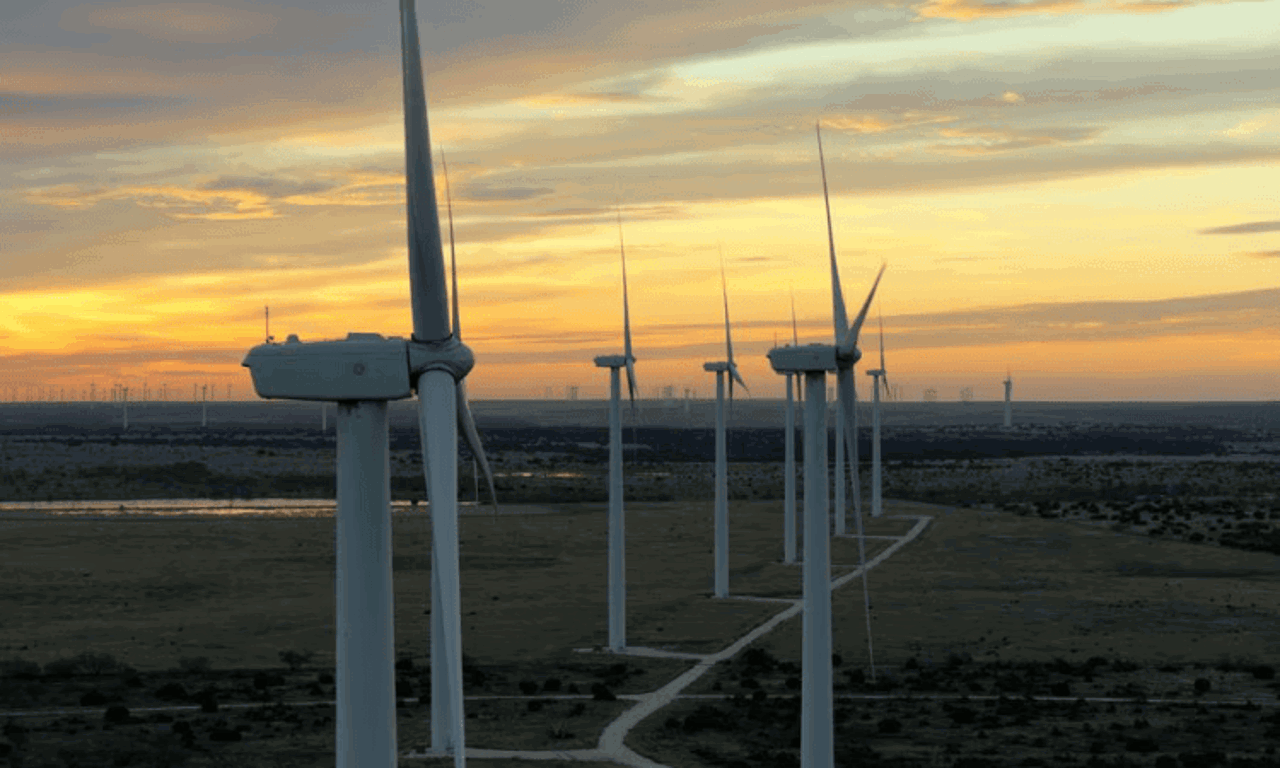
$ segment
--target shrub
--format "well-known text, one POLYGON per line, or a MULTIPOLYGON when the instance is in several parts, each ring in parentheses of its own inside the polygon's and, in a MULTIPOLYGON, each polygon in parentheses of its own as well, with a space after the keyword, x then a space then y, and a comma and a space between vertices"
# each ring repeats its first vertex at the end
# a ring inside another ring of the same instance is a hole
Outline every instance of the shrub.
POLYGON ((334 678, 333 674, 327 672, 323 672, 318 674, 317 680, 319 684, 330 685, 334 684, 334 678))
POLYGON ((210 686, 191 697, 193 701, 200 704, 202 712, 207 713, 217 712, 219 708, 216 696, 216 690, 210 686))
POLYGON ((413 659, 409 657, 404 657, 397 660, 395 664, 396 671, 411 672, 415 669, 413 659))
POLYGON ((309 663, 314 654, 313 652, 302 652, 290 650, 278 652, 279 660, 288 666, 291 672, 297 672, 300 668, 309 663))
POLYGON ((833 668, 837 668, 843 665, 843 659, 841 655, 837 653, 833 653, 831 661, 833 668))
POLYGON ((40 665, 34 662, 15 658, 8 661, 0 661, 0 676, 21 679, 33 679, 40 676, 41 670, 40 665))
POLYGON ((156 690, 155 696, 163 701, 185 700, 189 697, 188 693, 180 683, 174 682, 170 682, 156 690))
POLYGON ((547 692, 557 692, 561 690, 561 680, 558 678, 548 678, 544 683, 542 689, 547 692))
POLYGON ((802 682, 800 678, 792 676, 787 678, 785 681, 785 685, 788 690, 800 690, 802 687, 802 682))
POLYGON ((1209 692, 1211 689, 1211 682, 1206 678, 1201 677, 1196 679, 1194 682, 1194 689, 1197 694, 1201 694, 1209 692))
POLYGON ((526 705, 527 711, 532 712, 539 712, 543 707, 543 701, 535 699, 533 700, 529 700, 526 705))
POLYGON ((201 656, 197 657, 183 657, 178 659, 178 666, 181 671, 190 674, 205 674, 210 670, 211 664, 208 657, 201 656))
POLYGON ((1127 738, 1125 744, 1125 751, 1144 753, 1150 753, 1158 751, 1158 746, 1155 740, 1144 737, 1142 738, 1127 738))
POLYGON ((886 734, 895 734, 901 732, 902 728, 902 723, 898 720, 894 718, 887 718, 880 721, 877 726, 879 733, 886 734))
POLYGON ((760 648, 749 648, 744 653, 742 658, 745 665, 749 668, 757 668, 766 671, 772 671, 777 665, 777 661, 767 650, 760 648))
POLYGON ((1053 696, 1065 697, 1071 695, 1069 683, 1065 682, 1060 682, 1050 685, 1050 691, 1053 696))
POLYGON ((253 679, 253 685, 255 689, 263 690, 284 684, 284 679, 281 675, 263 672, 255 672, 253 679))
POLYGON ((571 708, 569 712, 569 717, 574 717, 582 715, 585 711, 586 707, 585 703, 581 702, 576 702, 571 708))
POLYGON ((210 732, 209 737, 210 741, 225 742, 237 742, 242 740, 242 736, 239 731, 224 727, 214 727, 210 732))
POLYGON ((1271 680, 1275 678, 1275 671, 1273 667, 1269 665, 1260 665, 1252 668, 1252 673, 1254 678, 1262 680, 1271 680))
POLYGON ((415 694, 414 686, 409 680, 398 680, 395 684, 395 696, 402 698, 406 698, 413 697, 415 694))
POLYGON ((548 731, 548 736, 553 739, 559 740, 575 738, 575 733, 568 731, 566 724, 562 721, 552 725, 548 731))
POLYGON ((125 707, 121 705, 113 705, 108 707, 104 715, 104 723, 109 724, 117 724, 128 723, 130 719, 129 710, 125 707))
POLYGON ((616 696, 610 691, 608 687, 601 683, 594 683, 591 687, 592 696, 594 700, 608 701, 612 701, 616 700, 616 696))
POLYGON ((81 706, 94 706, 104 704, 107 702, 106 696, 95 689, 91 689, 82 696, 79 701, 81 706))
POLYGON ((529 680, 525 680, 518 683, 521 692, 526 695, 533 695, 538 691, 539 687, 535 681, 529 680))

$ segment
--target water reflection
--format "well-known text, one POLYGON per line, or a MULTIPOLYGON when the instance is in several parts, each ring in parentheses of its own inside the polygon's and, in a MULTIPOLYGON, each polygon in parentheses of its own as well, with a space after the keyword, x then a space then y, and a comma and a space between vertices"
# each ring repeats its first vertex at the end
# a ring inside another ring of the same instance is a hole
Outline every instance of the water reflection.
MULTIPOLYGON (((0 502, 0 517, 36 517, 59 516, 88 517, 155 517, 252 516, 295 518, 333 518, 337 503, 330 499, 307 499, 263 498, 256 499, 159 499, 96 501, 0 502)), ((426 512, 430 505, 398 500, 392 502, 392 514, 409 514, 416 508, 426 512)), ((475 502, 458 500, 463 514, 490 509, 482 505, 479 511, 475 502)))

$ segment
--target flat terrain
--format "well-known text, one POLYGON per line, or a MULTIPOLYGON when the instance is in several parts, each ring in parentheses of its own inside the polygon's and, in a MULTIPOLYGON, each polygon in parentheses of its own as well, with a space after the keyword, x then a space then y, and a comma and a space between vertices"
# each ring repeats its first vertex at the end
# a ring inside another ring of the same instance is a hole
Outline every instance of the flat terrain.
MULTIPOLYGON (((999 416, 996 404, 896 404, 885 421, 887 514, 932 516, 925 532, 870 573, 875 670, 868 656, 860 579, 834 593, 838 765, 1149 765, 1154 766, 1275 765, 1280 734, 1275 667, 1280 664, 1280 503, 1275 490, 1280 430, 1275 405, 1026 406, 1025 422, 1010 432, 970 422, 999 416)), ((216 765, 330 765, 333 761, 333 508, 271 510, 267 497, 332 498, 333 438, 319 431, 318 407, 222 404, 224 421, 201 431, 189 404, 132 408, 128 433, 109 406, 0 406, 0 647, 0 711, 49 714, 0 717, 0 766, 216 765), (191 502, 133 504, 132 499, 211 499, 223 512, 181 513, 191 502), (75 500, 116 499, 92 512, 63 511, 75 500)), ((591 404, 539 410, 520 403, 476 408, 499 482, 501 511, 465 506, 460 525, 468 746, 546 750, 593 749, 604 727, 646 694, 691 668, 693 661, 574 652, 606 642, 603 409, 591 404)), ((665 418, 651 408, 628 443, 628 641, 633 645, 703 654, 719 651, 788 606, 783 603, 711 600, 711 442, 694 406, 684 427, 678 403, 665 418)), ((673 767, 796 765, 799 733, 800 620, 796 616, 707 673, 626 736, 630 748, 673 767)), ((423 497, 411 403, 391 413, 400 747, 421 749, 429 743, 429 519, 423 497)), ((782 564, 781 451, 778 404, 740 403, 743 427, 730 433, 731 589, 735 595, 800 598, 799 568, 782 564)), ((868 522, 868 555, 884 550, 915 522, 889 517, 868 522)), ((858 563, 855 540, 833 540, 833 578, 858 563)), ((464 457, 460 485, 467 500, 475 487, 464 457)), ((516 761, 475 759, 472 766, 512 766, 516 761)))
MULTIPOLYGON (((877 679, 872 684, 858 580, 835 592, 835 651, 840 655, 837 694, 1008 696, 1014 703, 932 702, 841 700, 841 748, 924 760, 981 757, 1011 761, 1081 752, 1081 723, 1102 729, 1110 713, 1106 704, 1069 704, 1073 697, 1170 698, 1184 703, 1252 700, 1264 709, 1227 710, 1233 751, 1262 757, 1275 708, 1276 682, 1267 672, 1280 651, 1280 558, 1126 534, 1066 521, 1031 519, 1002 512, 894 503, 889 512, 936 516, 924 536, 870 573, 877 679), (1025 694, 1067 697, 1060 706, 1021 703, 1025 694)), ((57 765, 58 750, 85 756, 149 739, 200 766, 222 755, 273 755, 271 764, 325 764, 332 759, 332 708, 287 706, 332 696, 332 521, 323 518, 51 519, 9 513, 0 524, 0 579, 11 587, 0 600, 0 656, 43 665, 43 675, 10 675, 1 691, 6 710, 42 710, 95 704, 98 712, 19 720, 33 764, 57 765), (126 720, 104 726, 102 709, 115 703, 131 710, 126 720), (144 713, 142 708, 182 704, 195 711, 144 713), (282 650, 307 658, 291 670, 281 661, 282 650), (234 730, 238 743, 212 740, 234 730)), ((658 688, 691 662, 573 653, 605 641, 603 507, 570 505, 527 515, 462 517, 464 640, 468 696, 511 696, 468 703, 468 744, 474 747, 552 749, 593 747, 603 726, 628 705, 607 698, 658 688)), ((700 653, 722 648, 780 609, 777 604, 710 600, 710 504, 629 504, 629 642, 700 653)), ((800 621, 793 618, 752 646, 755 654, 715 668, 687 691, 740 699, 680 702, 643 722, 628 744, 671 765, 713 765, 766 748, 792 753, 789 734, 798 731, 797 691, 788 685, 800 662, 800 621)), ((429 692, 427 599, 430 525, 426 515, 405 512, 394 521, 400 694, 410 698, 429 692)), ((799 597, 799 569, 780 564, 780 508, 759 501, 732 506, 732 588, 735 593, 799 597)), ((1194 706, 1120 704, 1115 719, 1125 730, 1097 735, 1101 752, 1147 756, 1145 737, 1169 753, 1208 751, 1222 731, 1187 728, 1203 718, 1194 706)), ((411 701, 401 711, 401 746, 427 746, 427 706, 411 701)), ((872 520, 869 535, 901 535, 910 521, 872 520)), ((856 564, 856 543, 837 538, 832 561, 856 564)))

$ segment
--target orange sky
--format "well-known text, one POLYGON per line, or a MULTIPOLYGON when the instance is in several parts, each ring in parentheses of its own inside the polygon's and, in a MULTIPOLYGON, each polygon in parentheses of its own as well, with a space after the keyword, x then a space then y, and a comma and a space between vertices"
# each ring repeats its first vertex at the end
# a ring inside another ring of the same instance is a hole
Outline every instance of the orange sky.
MULTIPOLYGON (((1015 376, 1015 397, 1045 400, 1276 400, 1280 317, 1280 214, 1277 204, 1280 3, 809 2, 599 3, 573 9, 552 0, 435 3, 420 9, 434 141, 447 147, 455 202, 464 337, 478 358, 468 386, 474 398, 561 396, 574 383, 586 398, 605 394, 608 379, 591 358, 621 351, 621 301, 615 204, 622 204, 638 377, 646 397, 662 386, 712 391, 702 361, 724 359, 718 253, 725 252, 736 358, 754 397, 781 395, 763 353, 790 336, 790 291, 794 290, 801 343, 832 338, 826 243, 813 123, 822 119, 845 300, 856 307, 882 261, 889 265, 879 293, 889 374, 910 401, 932 386, 945 401, 970 386, 978 399, 998 399, 1006 369, 1015 376)), ((409 323, 396 4, 371 11, 333 1, 294 8, 272 3, 48 3, 0 12, 0 90, 10 106, 0 117, 0 221, 6 234, 0 269, 0 398, 128 387, 190 394, 192 383, 212 384, 217 398, 252 396, 243 354, 263 339, 263 305, 271 305, 272 334, 314 340, 365 330, 406 336, 409 323)), ((869 358, 877 356, 874 322, 860 344, 869 358)))

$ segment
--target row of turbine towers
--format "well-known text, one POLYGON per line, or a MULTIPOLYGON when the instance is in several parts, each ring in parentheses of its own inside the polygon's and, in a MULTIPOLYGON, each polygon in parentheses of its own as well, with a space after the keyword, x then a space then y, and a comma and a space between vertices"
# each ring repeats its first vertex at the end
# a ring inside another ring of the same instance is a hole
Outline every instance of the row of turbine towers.
MULTIPOLYGON (((464 379, 474 366, 473 352, 462 342, 450 196, 451 292, 447 286, 414 0, 400 0, 411 328, 409 339, 354 332, 341 341, 303 342, 295 336, 254 346, 244 359, 258 396, 336 403, 337 474, 335 628, 337 768, 391 768, 397 764, 389 460, 388 402, 417 396, 424 476, 431 516, 431 753, 452 756, 455 768, 466 766, 460 615, 457 476, 459 431, 485 474, 496 511, 492 474, 469 408, 464 379)), ((857 341, 884 270, 883 265, 853 322, 847 318, 838 272, 819 127, 818 136, 829 237, 834 343, 780 346, 767 353, 772 368, 804 391, 804 551, 803 556, 802 765, 806 768, 831 768, 833 758, 830 562, 831 510, 828 506, 826 375, 837 375, 837 535, 844 535, 843 450, 847 443, 856 470, 857 409, 852 370, 861 357, 857 341)), ((621 376, 624 369, 633 404, 636 384, 619 209, 619 241, 623 272, 624 354, 596 357, 596 365, 610 369, 610 460, 608 530, 609 651, 617 654, 644 651, 625 644, 625 533, 622 501, 621 376)), ((724 479, 725 382, 745 386, 732 355, 727 292, 722 264, 727 359, 703 365, 717 382, 717 488, 713 600, 728 597, 728 519, 724 479)), ((796 563, 794 488, 790 488, 784 518, 784 560, 796 563)), ((853 501, 866 604, 868 592, 860 491, 853 501)), ((869 658, 874 672, 867 607, 869 658)), ((447 195, 447 167, 442 156, 447 195)))
MULTIPOLYGON (((117 382, 99 391, 96 382, 91 382, 88 387, 75 387, 11 384, 0 388, 8 402, 121 402, 125 401, 140 402, 198 402, 217 399, 217 384, 192 383, 192 399, 183 399, 181 386, 170 388, 167 382, 162 383, 159 390, 151 387, 144 381, 140 387, 117 382)), ((225 400, 231 400, 233 389, 231 383, 225 383, 225 400)))

